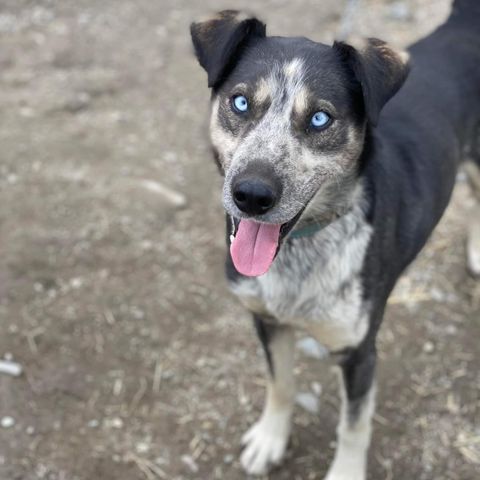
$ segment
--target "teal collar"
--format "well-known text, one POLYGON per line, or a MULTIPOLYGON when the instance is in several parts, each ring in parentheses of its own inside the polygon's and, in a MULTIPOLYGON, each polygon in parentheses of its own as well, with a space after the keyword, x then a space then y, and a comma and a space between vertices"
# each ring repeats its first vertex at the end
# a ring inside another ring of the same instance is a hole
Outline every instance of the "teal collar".
POLYGON ((302 238, 311 236, 325 228, 330 222, 325 222, 319 223, 310 224, 293 231, 289 234, 289 238, 302 238))

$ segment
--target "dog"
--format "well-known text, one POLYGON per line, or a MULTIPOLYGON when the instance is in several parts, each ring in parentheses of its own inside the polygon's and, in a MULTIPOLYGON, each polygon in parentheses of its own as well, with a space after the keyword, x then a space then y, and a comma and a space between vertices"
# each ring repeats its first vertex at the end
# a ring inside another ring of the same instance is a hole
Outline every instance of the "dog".
MULTIPOLYGON (((268 37, 265 24, 253 16, 230 9, 190 25, 195 55, 207 74, 211 97, 210 135, 214 158, 224 179, 223 198, 227 223, 227 277, 231 289, 251 312, 268 364, 267 396, 261 417, 243 437, 242 465, 247 474, 260 475, 281 461, 288 444, 294 400, 294 328, 299 328, 316 338, 338 360, 342 402, 335 455, 326 480, 365 480, 375 398, 376 339, 388 298, 399 276, 422 249, 449 202, 459 166, 467 153, 479 167, 478 135, 480 128, 480 2, 476 0, 455 0, 449 19, 432 34, 412 45, 406 52, 397 51, 384 42, 373 38, 349 44, 338 40, 330 46, 302 38, 268 37)), ((479 274, 479 231, 473 228, 469 254, 472 272, 479 274)))

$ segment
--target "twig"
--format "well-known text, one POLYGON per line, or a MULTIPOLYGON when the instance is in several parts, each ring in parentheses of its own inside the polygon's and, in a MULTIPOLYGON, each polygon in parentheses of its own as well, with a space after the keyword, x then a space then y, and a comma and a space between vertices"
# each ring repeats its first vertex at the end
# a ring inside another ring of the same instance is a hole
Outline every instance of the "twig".
POLYGON ((134 412, 146 392, 148 387, 148 383, 146 379, 142 377, 140 380, 140 387, 138 391, 136 393, 133 398, 130 406, 128 412, 130 414, 134 412))
POLYGON ((125 460, 127 462, 131 462, 135 463, 145 476, 149 480, 154 480, 158 478, 164 479, 168 478, 166 473, 158 466, 152 462, 147 459, 142 458, 130 452, 126 455, 125 460))
POLYGON ((38 352, 38 348, 35 340, 37 336, 38 336, 44 333, 45 329, 43 327, 39 327, 35 329, 28 332, 23 335, 27 338, 27 342, 32 353, 36 355, 38 352))
POLYGON ((14 376, 16 377, 21 375, 22 371, 22 366, 18 363, 11 361, 4 360, 0 360, 0 373, 4 373, 8 375, 14 376))
POLYGON ((154 394, 158 394, 160 389, 162 378, 163 368, 159 360, 160 359, 157 359, 155 367, 153 380, 152 387, 152 391, 154 394))

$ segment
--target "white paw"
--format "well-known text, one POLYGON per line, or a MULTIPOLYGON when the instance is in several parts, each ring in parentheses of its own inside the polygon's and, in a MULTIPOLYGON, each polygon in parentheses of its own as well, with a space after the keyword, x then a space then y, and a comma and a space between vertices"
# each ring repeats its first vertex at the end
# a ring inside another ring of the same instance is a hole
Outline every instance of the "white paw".
POLYGON ((335 460, 330 468, 325 480, 365 480, 366 477, 365 472, 365 462, 361 460, 357 461, 350 459, 343 462, 335 460))
POLYGON ((361 471, 356 472, 350 469, 340 470, 342 469, 336 469, 335 471, 331 470, 328 474, 325 480, 365 480, 365 474, 361 471))
POLYGON ((290 433, 290 415, 282 413, 262 416, 262 418, 250 428, 242 438, 242 444, 244 447, 240 460, 243 468, 249 475, 262 475, 268 472, 270 467, 279 463, 283 457, 286 449, 290 433))
POLYGON ((340 473, 336 474, 337 473, 330 475, 330 474, 324 479, 327 480, 365 480, 365 476, 351 476, 350 473, 342 474, 344 473, 340 473))
POLYGON ((324 479, 327 480, 365 480, 365 476, 362 474, 360 474, 352 476, 351 472, 334 472, 336 473, 328 474, 328 476, 324 479))

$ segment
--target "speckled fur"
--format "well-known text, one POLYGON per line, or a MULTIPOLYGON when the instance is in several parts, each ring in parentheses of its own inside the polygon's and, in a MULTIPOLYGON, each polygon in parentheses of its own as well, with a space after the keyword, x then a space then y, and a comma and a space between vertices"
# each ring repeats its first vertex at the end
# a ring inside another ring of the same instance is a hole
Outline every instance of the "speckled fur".
MULTIPOLYGON (((273 223, 285 223, 292 219, 312 198, 320 190, 322 195, 335 188, 337 195, 342 195, 342 189, 337 187, 355 172, 356 163, 361 151, 364 131, 361 127, 335 124, 325 131, 319 134, 323 148, 315 148, 302 138, 298 138, 292 125, 295 115, 305 116, 304 109, 308 90, 304 80, 305 70, 301 59, 296 58, 287 62, 277 64, 268 77, 258 81, 255 87, 258 96, 269 99, 268 108, 249 131, 231 110, 228 97, 219 96, 213 100, 210 128, 212 143, 220 155, 225 173, 225 179, 223 191, 223 201, 226 211, 236 218, 242 218, 246 215, 238 209, 232 197, 232 183, 236 177, 248 168, 252 162, 260 160, 271 165, 282 184, 282 195, 279 203, 274 209, 263 216, 262 221, 273 223), (330 144, 332 148, 326 149, 324 144, 330 144), (236 121, 241 123, 238 128, 236 121)), ((248 87, 244 84, 237 84, 232 88, 232 92, 241 93, 248 87)), ((331 112, 335 108, 325 101, 331 112)))
POLYGON ((363 301, 362 293, 361 270, 372 230, 371 226, 366 222, 361 201, 362 187, 359 183, 350 200, 355 203, 351 211, 311 237, 290 239, 282 248, 269 271, 263 276, 255 278, 240 277, 230 284, 233 291, 249 309, 276 319, 281 323, 301 328, 307 331, 328 348, 334 351, 356 346, 363 339, 368 327, 368 313, 369 305, 363 301))

